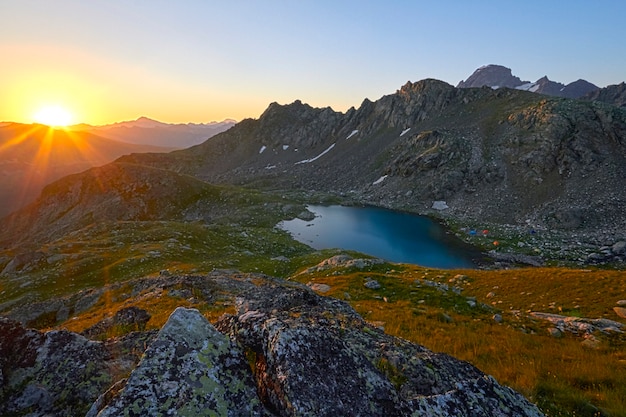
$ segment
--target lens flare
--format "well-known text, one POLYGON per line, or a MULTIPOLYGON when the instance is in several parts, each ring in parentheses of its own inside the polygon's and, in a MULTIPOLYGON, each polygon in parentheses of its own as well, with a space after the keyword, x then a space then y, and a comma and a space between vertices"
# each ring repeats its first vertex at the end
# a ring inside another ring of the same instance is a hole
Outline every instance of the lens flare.
POLYGON ((64 108, 60 106, 53 105, 40 108, 34 115, 33 118, 35 122, 53 127, 65 127, 71 124, 73 120, 73 116, 71 112, 64 108))

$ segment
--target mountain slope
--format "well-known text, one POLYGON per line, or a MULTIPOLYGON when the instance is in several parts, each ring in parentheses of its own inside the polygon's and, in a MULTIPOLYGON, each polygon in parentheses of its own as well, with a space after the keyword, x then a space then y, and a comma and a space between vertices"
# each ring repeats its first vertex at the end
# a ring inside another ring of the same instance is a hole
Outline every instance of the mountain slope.
POLYGON ((163 151, 168 149, 151 146, 123 143, 85 132, 74 132, 58 129, 52 129, 42 125, 29 125, 10 123, 0 126, 0 171, 4 177, 0 187, 0 217, 32 201, 41 191, 45 185, 68 174, 79 172, 94 166, 104 165, 125 154, 136 152, 163 151))
POLYGON ((626 175, 626 112, 607 105, 546 97, 518 90, 458 89, 439 81, 425 80, 415 83, 408 83, 398 91, 375 102, 367 100, 359 107, 343 114, 327 109, 315 109, 299 102, 284 106, 272 104, 258 120, 248 120, 198 146, 166 155, 130 155, 120 160, 162 167, 190 174, 209 181, 260 185, 273 188, 315 190, 345 195, 362 202, 429 213, 434 200, 446 200, 449 209, 439 214, 463 223, 492 222, 517 226, 585 233, 593 240, 617 241, 624 238, 626 191, 622 185, 626 175))
POLYGON ((5 227, 0 233, 0 242, 16 244, 20 236, 29 242, 52 239, 91 224, 109 221, 124 221, 171 220, 180 218, 184 210, 190 208, 195 201, 212 196, 219 195, 219 189, 190 177, 178 175, 172 172, 153 168, 116 163, 101 166, 81 173, 68 176, 45 187, 40 196, 35 202, 21 210, 8 216, 4 223, 5 227))

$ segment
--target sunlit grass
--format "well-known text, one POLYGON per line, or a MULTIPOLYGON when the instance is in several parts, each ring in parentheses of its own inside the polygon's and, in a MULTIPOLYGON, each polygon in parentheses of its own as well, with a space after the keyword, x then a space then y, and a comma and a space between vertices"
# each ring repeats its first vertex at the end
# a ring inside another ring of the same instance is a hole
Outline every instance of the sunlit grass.
POLYGON ((602 341, 596 350, 581 345, 582 338, 570 335, 559 338, 549 337, 546 323, 527 319, 524 313, 531 310, 566 314, 570 313, 591 318, 604 317, 621 321, 611 310, 618 298, 626 298, 626 273, 622 271, 598 271, 551 268, 502 271, 442 271, 386 265, 389 271, 325 271, 293 277, 302 282, 324 283, 332 287, 325 295, 347 300, 366 320, 384 328, 385 332, 419 343, 436 352, 443 352, 470 362, 486 373, 494 376, 498 381, 519 391, 536 403, 550 416, 626 416, 626 337, 622 335, 595 335, 602 341), (468 276, 461 295, 422 284, 425 279, 453 286, 457 281, 453 278, 459 274, 468 276), (378 291, 364 288, 365 277, 377 280, 383 286, 378 291), (479 306, 469 308, 467 296, 474 296, 479 306), (503 323, 497 323, 492 317, 497 313, 503 315, 503 323), (486 297, 492 291, 496 296, 486 297))

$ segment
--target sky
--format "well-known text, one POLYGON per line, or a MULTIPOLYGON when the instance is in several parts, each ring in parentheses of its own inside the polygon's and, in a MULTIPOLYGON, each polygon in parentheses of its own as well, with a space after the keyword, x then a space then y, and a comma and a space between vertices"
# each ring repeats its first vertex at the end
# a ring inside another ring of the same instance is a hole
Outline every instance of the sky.
POLYGON ((205 122, 259 117, 271 102, 287 104, 298 99, 315 107, 330 107, 340 112, 360 105, 365 98, 373 100, 393 93, 408 81, 435 78, 455 85, 483 64, 507 65, 520 79, 534 81, 545 75, 556 81, 567 83, 583 78, 601 87, 626 81, 626 2, 622 0, 522 0, 355 1, 351 0, 87 0, 0 0, 0 121, 31 123, 41 107, 58 106, 70 112, 74 123, 106 124, 145 116, 168 123, 205 122))

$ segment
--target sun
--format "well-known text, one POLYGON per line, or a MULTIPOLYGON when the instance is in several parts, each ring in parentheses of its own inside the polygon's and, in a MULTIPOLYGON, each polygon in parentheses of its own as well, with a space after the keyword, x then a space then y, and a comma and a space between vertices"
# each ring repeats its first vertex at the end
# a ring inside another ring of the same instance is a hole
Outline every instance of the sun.
POLYGON ((61 106, 55 105, 51 105, 40 108, 33 116, 35 122, 47 125, 51 127, 65 127, 73 123, 73 116, 71 112, 65 108, 61 106))

